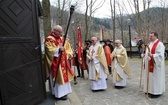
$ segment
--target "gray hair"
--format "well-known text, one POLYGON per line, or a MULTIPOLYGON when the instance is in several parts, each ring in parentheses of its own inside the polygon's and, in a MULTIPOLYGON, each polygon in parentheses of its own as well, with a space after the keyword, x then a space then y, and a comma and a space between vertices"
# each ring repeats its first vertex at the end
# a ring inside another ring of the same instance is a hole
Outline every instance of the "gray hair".
POLYGON ((118 42, 122 44, 122 41, 118 39, 114 41, 117 42, 118 42))
POLYGON ((61 29, 63 28, 59 25, 57 25, 53 27, 53 31, 54 29, 58 30, 56 29, 61 29))
POLYGON ((90 39, 95 40, 97 41, 99 39, 97 37, 93 37, 90 39))

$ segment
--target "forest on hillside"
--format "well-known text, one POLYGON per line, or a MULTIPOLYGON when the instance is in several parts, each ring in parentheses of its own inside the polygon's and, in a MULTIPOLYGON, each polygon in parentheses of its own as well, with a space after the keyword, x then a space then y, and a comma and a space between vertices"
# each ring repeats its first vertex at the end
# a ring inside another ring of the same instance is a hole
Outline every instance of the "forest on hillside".
MULTIPOLYGON (((76 43, 77 35, 77 27, 80 26, 82 31, 82 39, 83 41, 90 38, 92 36, 96 36, 100 37, 101 33, 101 27, 103 27, 104 35, 104 39, 109 39, 113 40, 117 39, 121 39, 124 45, 125 46, 129 46, 130 40, 129 41, 129 36, 128 25, 130 25, 131 29, 131 40, 134 40, 134 37, 139 36, 147 43, 148 41, 148 34, 152 31, 156 31, 159 35, 159 39, 165 43, 167 43, 168 37, 168 9, 166 5, 164 5, 161 7, 150 7, 150 2, 144 2, 144 10, 140 12, 139 9, 139 4, 138 0, 130 0, 134 6, 133 5, 132 10, 136 10, 131 14, 124 14, 123 11, 117 1, 119 0, 114 0, 110 2, 109 7, 111 7, 111 17, 105 18, 98 18, 93 15, 94 10, 93 6, 95 5, 96 0, 85 0, 83 1, 81 0, 81 3, 85 2, 83 3, 86 5, 85 12, 83 13, 79 11, 81 10, 75 9, 75 10, 73 15, 68 33, 68 37, 71 39, 72 43, 76 43), (128 18, 132 21, 128 24, 128 18), (119 9, 116 8, 121 8, 119 9)), ((43 10, 44 15, 43 15, 42 19, 45 27, 41 27, 46 30, 44 30, 44 34, 49 33, 54 25, 59 24, 66 30, 67 21, 69 16, 69 9, 70 5, 69 5, 71 0, 67 4, 67 0, 61 0, 55 1, 55 6, 51 5, 49 0, 42 0, 43 10), (46 18, 50 19, 50 24, 48 25, 48 20, 46 23, 46 18), (51 28, 47 30, 48 26, 51 28)), ((75 4, 76 8, 81 6, 83 4, 75 4)))

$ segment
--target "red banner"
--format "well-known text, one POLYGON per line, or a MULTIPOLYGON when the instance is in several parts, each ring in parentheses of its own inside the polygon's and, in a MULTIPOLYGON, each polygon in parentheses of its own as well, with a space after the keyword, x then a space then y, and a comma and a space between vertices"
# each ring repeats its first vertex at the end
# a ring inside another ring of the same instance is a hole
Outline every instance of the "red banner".
POLYGON ((78 29, 78 61, 81 65, 82 63, 82 43, 81 30, 79 26, 78 29))

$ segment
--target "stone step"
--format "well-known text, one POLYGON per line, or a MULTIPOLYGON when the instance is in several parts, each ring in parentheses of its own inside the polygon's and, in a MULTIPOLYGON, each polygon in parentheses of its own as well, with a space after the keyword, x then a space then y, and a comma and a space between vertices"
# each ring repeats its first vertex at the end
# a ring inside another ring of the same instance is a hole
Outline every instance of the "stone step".
POLYGON ((49 91, 49 84, 47 80, 46 83, 46 87, 47 95, 47 99, 40 103, 39 105, 82 105, 82 104, 77 95, 73 88, 72 86, 72 93, 68 94, 68 100, 63 100, 65 101, 61 100, 55 100, 54 98, 49 91))

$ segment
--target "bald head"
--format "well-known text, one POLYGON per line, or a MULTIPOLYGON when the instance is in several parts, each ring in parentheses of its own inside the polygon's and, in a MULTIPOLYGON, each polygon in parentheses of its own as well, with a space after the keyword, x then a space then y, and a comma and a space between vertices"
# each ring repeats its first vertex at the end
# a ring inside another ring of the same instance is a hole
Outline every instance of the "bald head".
POLYGON ((56 36, 61 36, 62 34, 62 27, 60 25, 56 25, 53 29, 53 33, 54 32, 56 36))
POLYGON ((55 25, 57 26, 54 26, 53 30, 62 30, 62 27, 59 25, 55 25))
POLYGON ((97 42, 97 37, 92 37, 91 40, 96 40, 97 42))
POLYGON ((119 43, 122 44, 122 41, 120 40, 116 40, 115 43, 119 43))
POLYGON ((91 40, 93 45, 95 45, 96 44, 98 39, 96 38, 98 37, 92 37, 91 40))
POLYGON ((122 44, 122 41, 120 40, 115 40, 115 46, 118 47, 122 44))

